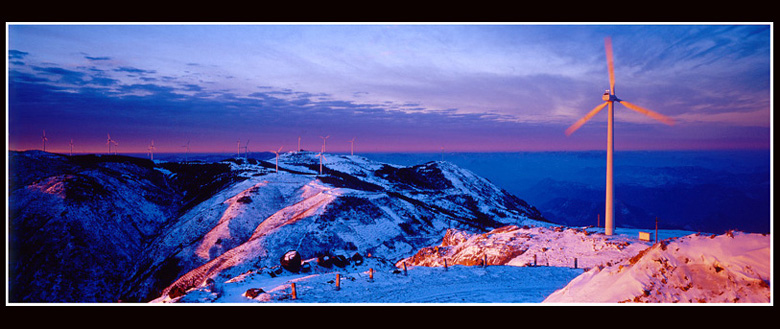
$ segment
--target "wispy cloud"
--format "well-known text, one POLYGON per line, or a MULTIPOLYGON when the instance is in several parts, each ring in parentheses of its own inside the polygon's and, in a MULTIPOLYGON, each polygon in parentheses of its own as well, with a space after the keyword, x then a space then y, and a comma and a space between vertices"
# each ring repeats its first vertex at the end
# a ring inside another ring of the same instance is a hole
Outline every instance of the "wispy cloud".
POLYGON ((157 72, 153 70, 146 70, 133 67, 120 67, 113 70, 117 72, 122 72, 136 74, 153 74, 157 72))
POLYGON ((9 59, 14 60, 18 60, 23 59, 26 55, 30 54, 29 53, 17 50, 13 50, 13 49, 8 51, 9 57, 9 59))
POLYGON ((111 60, 111 57, 103 56, 105 57, 99 57, 85 56, 83 57, 91 61, 106 61, 111 60))

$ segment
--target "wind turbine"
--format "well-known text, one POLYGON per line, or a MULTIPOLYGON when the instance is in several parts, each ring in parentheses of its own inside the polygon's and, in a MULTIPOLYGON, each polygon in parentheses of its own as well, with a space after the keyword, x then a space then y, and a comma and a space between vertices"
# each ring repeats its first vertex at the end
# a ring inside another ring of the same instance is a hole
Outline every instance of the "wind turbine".
POLYGON ((108 154, 112 153, 111 152, 111 144, 114 143, 115 143, 115 141, 111 139, 110 134, 107 133, 107 143, 106 143, 108 146, 108 154))
POLYGON ((351 145, 351 155, 354 155, 354 142, 356 138, 354 136, 352 140, 348 141, 351 145))
POLYGON ((45 134, 45 130, 43 130, 43 133, 41 139, 42 137, 43 145, 43 152, 45 152, 45 145, 47 140, 48 140, 45 134))
POLYGON ((302 137, 298 136, 298 145, 297 152, 300 152, 301 150, 300 144, 301 138, 302 137))
POLYGON ((73 150, 73 146, 74 144, 72 138, 70 141, 70 156, 72 156, 73 150))
POLYGON ((185 163, 188 163, 188 154, 190 150, 189 144, 190 146, 190 140, 188 140, 186 144, 180 147, 186 148, 185 149, 185 163))
POLYGON ((237 140, 237 158, 240 157, 240 140, 237 140))
POLYGON ((321 153, 324 153, 325 151, 325 147, 327 138, 331 137, 329 135, 324 137, 321 136, 319 137, 323 139, 323 145, 321 151, 321 153))
POLYGON ((270 151, 276 154, 276 173, 278 173, 278 164, 279 154, 281 151, 283 147, 281 147, 276 151, 272 150, 270 151))
POLYGON ((248 158, 248 146, 249 140, 247 140, 244 147, 245 151, 245 158, 249 159, 248 158))
POLYGON ((323 163, 324 158, 325 160, 324 151, 324 147, 322 151, 316 155, 316 156, 320 158, 320 161, 319 174, 322 175, 323 163))
POLYGON ((151 143, 148 148, 149 152, 148 153, 150 154, 150 158, 153 162, 153 155, 155 148, 153 140, 151 140, 151 143))
POLYGON ((613 198, 614 194, 613 183, 613 159, 614 137, 614 103, 618 102, 630 109, 643 114, 668 125, 674 125, 674 120, 668 117, 630 103, 620 99, 615 96, 615 88, 614 67, 611 38, 607 37, 605 40, 605 48, 609 75, 610 89, 605 92, 602 97, 605 102, 597 106, 583 117, 566 129, 565 134, 569 136, 608 105, 607 157, 606 172, 606 191, 605 214, 605 235, 612 235, 614 228, 614 207, 613 198))

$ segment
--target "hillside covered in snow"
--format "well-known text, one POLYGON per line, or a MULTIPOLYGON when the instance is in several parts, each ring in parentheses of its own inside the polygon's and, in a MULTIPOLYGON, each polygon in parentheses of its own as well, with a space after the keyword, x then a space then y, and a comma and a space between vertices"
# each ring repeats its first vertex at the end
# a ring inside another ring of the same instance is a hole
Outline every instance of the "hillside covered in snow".
POLYGON ((599 266, 579 276, 564 287, 546 298, 544 302, 584 303, 623 303, 627 302, 656 303, 768 303, 772 300, 770 284, 771 274, 770 235, 738 232, 728 232, 722 235, 694 234, 662 241, 628 259, 608 267, 599 266))
POLYGON ((657 243, 639 239, 640 230, 618 227, 611 237, 597 227, 569 227, 547 221, 536 208, 472 172, 441 160, 408 166, 377 162, 361 156, 328 155, 322 158, 311 152, 291 152, 266 160, 232 158, 214 162, 157 162, 131 157, 98 155, 68 156, 33 151, 9 153, 9 301, 13 303, 109 303, 118 302, 187 303, 413 303, 544 303, 550 305, 592 303, 771 303, 771 235, 730 231, 721 235, 660 229, 657 243))
POLYGON ((481 177, 445 162, 433 162, 407 167, 375 162, 359 156, 326 155, 323 161, 312 152, 294 152, 281 155, 278 162, 238 158, 213 163, 191 162, 157 162, 125 156, 88 155, 71 157, 35 151, 9 153, 9 295, 11 301, 32 302, 90 302, 147 301, 172 291, 185 291, 219 275, 231 275, 261 266, 273 266, 287 250, 295 249, 307 256, 341 253, 373 254, 389 259, 397 259, 438 239, 449 227, 481 231, 509 224, 542 224, 546 221, 536 209, 481 177))
POLYGON ((363 304, 375 305, 392 304, 419 305, 465 303, 476 304, 615 305, 625 303, 745 303, 765 305, 771 302, 769 246, 768 236, 763 234, 732 232, 721 235, 688 234, 683 231, 662 232, 664 239, 655 244, 637 239, 637 230, 618 229, 616 236, 607 237, 598 228, 520 227, 509 225, 483 233, 471 233, 450 228, 440 244, 419 249, 415 254, 394 263, 380 257, 349 257, 341 264, 327 264, 317 258, 299 260, 300 266, 289 270, 283 266, 259 267, 232 277, 222 276, 176 295, 163 295, 152 303, 224 303, 363 304))

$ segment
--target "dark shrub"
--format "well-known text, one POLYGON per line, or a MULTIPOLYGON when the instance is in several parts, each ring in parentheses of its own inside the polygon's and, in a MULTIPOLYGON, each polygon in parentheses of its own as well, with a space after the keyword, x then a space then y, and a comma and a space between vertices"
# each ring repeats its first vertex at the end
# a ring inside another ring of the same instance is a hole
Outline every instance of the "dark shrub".
POLYGON ((357 265, 361 265, 362 264, 364 259, 363 258, 359 253, 355 253, 351 258, 352 262, 353 262, 357 265))
POLYGON ((331 268, 333 264, 333 260, 331 256, 326 254, 319 254, 317 258, 317 264, 320 266, 327 268, 331 268))
POLYGON ((345 256, 341 255, 337 255, 333 257, 333 264, 340 268, 344 268, 345 266, 349 264, 349 261, 345 256))

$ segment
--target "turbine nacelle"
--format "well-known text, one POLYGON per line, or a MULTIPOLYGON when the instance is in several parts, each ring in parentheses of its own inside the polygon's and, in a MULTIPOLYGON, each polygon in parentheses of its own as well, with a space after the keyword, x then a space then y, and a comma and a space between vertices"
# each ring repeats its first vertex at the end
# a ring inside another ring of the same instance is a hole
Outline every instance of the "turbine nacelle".
POLYGON ((602 95, 602 99, 603 101, 612 102, 618 102, 620 101, 615 95, 610 93, 610 90, 606 90, 604 94, 602 95))

